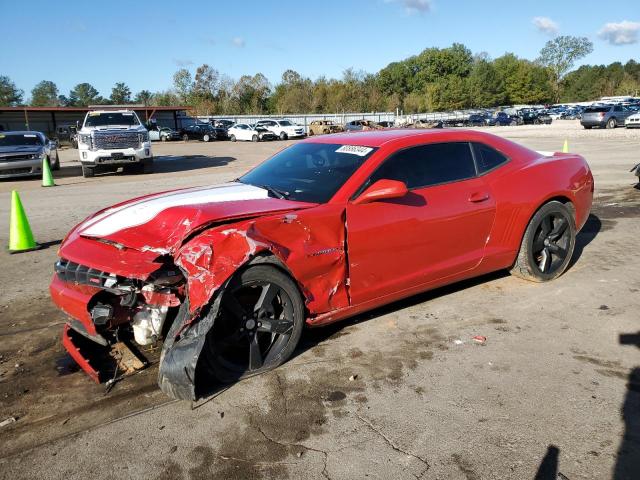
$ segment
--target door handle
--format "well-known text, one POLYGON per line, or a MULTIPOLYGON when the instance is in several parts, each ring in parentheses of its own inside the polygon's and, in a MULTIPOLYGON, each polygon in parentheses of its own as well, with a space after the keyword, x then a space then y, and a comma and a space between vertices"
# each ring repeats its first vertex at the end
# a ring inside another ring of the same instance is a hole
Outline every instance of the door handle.
POLYGON ((475 192, 469 197, 468 201, 472 203, 478 203, 483 202, 489 199, 490 195, 488 193, 484 192, 475 192))

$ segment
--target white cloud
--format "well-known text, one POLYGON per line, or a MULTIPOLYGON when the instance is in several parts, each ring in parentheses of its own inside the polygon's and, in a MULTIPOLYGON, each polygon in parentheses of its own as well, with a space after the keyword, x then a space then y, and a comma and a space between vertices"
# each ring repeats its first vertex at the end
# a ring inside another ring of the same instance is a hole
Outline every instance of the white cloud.
POLYGON ((626 20, 618 23, 606 23, 598 33, 598 36, 602 39, 613 45, 628 45, 637 43, 640 29, 640 22, 634 22, 626 20))
POLYGON ((430 11, 432 7, 432 0, 383 0, 387 3, 399 3, 403 5, 406 13, 410 15, 418 13, 418 14, 422 14, 426 13, 430 11))
POLYGON ((180 67, 184 67, 189 66, 194 64, 194 62, 189 59, 179 58, 173 58, 172 60, 174 64, 180 67))
POLYGON ((246 44, 244 38, 240 37, 234 37, 232 40, 232 44, 237 47, 239 48, 243 48, 245 45, 246 44))
POLYGON ((559 30, 559 25, 554 21, 548 17, 542 17, 538 16, 533 18, 532 21, 533 25, 537 28, 537 30, 548 35, 554 35, 558 34, 559 30))

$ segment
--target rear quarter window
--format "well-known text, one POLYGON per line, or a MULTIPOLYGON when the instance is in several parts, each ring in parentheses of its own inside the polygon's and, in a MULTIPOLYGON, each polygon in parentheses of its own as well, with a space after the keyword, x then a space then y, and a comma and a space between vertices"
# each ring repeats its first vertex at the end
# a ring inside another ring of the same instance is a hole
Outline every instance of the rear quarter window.
POLYGON ((484 144, 477 143, 473 143, 475 158, 479 174, 482 174, 492 170, 504 164, 508 161, 508 157, 494 149, 484 144))

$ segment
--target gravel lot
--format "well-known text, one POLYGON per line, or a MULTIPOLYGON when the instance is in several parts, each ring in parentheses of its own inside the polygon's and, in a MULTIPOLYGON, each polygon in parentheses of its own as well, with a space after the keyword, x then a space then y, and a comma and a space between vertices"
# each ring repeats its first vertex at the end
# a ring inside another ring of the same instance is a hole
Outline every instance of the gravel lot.
POLYGON ((184 186, 203 185, 231 180, 288 143, 174 143, 154 145, 158 172, 148 176, 107 175, 82 179, 76 150, 61 150, 62 166, 54 188, 41 188, 38 180, 0 181, 0 242, 7 244, 10 190, 19 190, 37 240, 49 248, 16 256, 0 251, 0 421, 13 416, 17 421, 0 428, 0 478, 66 478, 243 479, 247 478, 534 479, 553 479, 555 468, 569 479, 635 479, 640 471, 640 326, 638 322, 640 271, 636 257, 640 232, 640 192, 628 170, 640 160, 640 130, 583 130, 576 121, 559 121, 547 126, 495 127, 486 130, 539 150, 560 150, 566 138, 572 151, 586 156, 596 179, 596 198, 592 215, 579 237, 572 268, 558 280, 545 284, 527 283, 502 272, 414 297, 334 326, 307 331, 294 358, 275 371, 238 383, 198 405, 167 400, 155 386, 156 365, 116 386, 108 395, 68 361, 58 340, 64 317, 51 304, 46 293, 58 244, 70 228, 93 211, 137 195, 184 186), (471 341, 474 334, 488 337, 484 346, 471 341))

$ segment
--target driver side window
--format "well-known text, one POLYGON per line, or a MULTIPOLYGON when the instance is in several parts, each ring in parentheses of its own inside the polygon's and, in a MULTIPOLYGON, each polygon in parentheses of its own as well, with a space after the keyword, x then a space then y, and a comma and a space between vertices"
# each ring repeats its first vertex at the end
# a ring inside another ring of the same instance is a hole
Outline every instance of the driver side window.
POLYGON ((372 184, 381 179, 397 180, 404 182, 409 189, 413 189, 468 179, 476 176, 475 166, 469 143, 464 142, 431 144, 412 147, 399 151, 387 159, 372 175, 368 184, 372 184))

